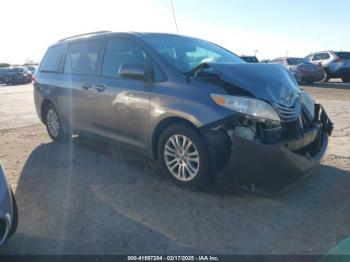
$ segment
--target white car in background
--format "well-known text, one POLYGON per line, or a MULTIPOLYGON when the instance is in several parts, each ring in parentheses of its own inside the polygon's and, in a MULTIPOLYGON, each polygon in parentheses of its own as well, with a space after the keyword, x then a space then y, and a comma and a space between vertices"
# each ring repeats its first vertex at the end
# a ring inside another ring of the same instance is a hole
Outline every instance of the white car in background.
POLYGON ((345 82, 350 82, 350 52, 340 51, 324 51, 322 52, 316 52, 308 55, 305 59, 312 63, 322 65, 325 71, 326 75, 324 79, 325 82, 332 78, 341 78, 345 82))

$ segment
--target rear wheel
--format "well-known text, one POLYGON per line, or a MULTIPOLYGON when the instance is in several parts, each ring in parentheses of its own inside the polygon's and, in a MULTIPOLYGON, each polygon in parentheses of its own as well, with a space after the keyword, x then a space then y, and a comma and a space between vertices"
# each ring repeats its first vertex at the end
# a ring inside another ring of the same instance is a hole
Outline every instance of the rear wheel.
POLYGON ((350 76, 344 76, 341 78, 343 82, 348 83, 346 82, 350 82, 350 76))
POLYGON ((187 124, 175 124, 164 130, 160 137, 158 145, 158 158, 163 173, 167 174, 170 179, 179 186, 197 190, 202 188, 210 182, 211 176, 208 152, 203 141, 197 132, 187 124))
POLYGON ((45 122, 48 133, 52 140, 56 142, 63 142, 68 140, 71 136, 64 131, 61 120, 57 111, 54 105, 50 103, 46 106, 45 115, 45 122))
POLYGON ((328 71, 325 67, 324 72, 325 70, 325 76, 322 81, 324 82, 328 82, 330 78, 330 76, 328 71))
POLYGON ((13 208, 12 224, 11 227, 7 236, 7 240, 9 238, 16 232, 18 224, 18 209, 16 201, 13 193, 11 189, 12 204, 13 208))

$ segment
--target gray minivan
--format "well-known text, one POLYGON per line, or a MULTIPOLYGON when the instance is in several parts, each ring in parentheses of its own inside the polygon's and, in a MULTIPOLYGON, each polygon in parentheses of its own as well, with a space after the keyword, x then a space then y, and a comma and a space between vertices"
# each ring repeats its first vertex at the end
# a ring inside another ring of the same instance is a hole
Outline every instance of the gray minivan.
POLYGON ((289 185, 297 181, 321 159, 327 146, 328 137, 332 130, 332 124, 321 105, 315 103, 311 96, 300 89, 290 72, 281 65, 273 64, 248 64, 231 52, 215 44, 199 39, 178 35, 150 33, 115 33, 103 31, 66 38, 49 47, 35 76, 34 90, 36 108, 38 115, 47 128, 49 136, 56 142, 68 141, 74 133, 132 147, 159 161, 161 170, 179 185, 190 188, 200 188, 215 179, 225 183, 233 183, 254 189, 258 184, 273 188, 278 184, 289 185))

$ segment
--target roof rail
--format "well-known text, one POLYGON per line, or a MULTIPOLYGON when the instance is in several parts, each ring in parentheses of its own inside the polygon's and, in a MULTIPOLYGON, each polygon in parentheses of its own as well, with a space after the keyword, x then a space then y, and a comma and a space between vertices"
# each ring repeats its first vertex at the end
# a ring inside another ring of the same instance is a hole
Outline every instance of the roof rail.
POLYGON ((112 31, 94 31, 96 32, 92 32, 81 34, 75 35, 68 37, 62 39, 57 42, 62 42, 67 40, 70 39, 79 37, 83 36, 92 35, 106 33, 111 32, 112 31))

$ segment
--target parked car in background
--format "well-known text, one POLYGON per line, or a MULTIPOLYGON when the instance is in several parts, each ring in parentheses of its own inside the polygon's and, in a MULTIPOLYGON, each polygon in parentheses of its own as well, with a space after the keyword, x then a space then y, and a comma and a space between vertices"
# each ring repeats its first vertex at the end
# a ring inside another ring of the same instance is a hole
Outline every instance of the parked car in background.
POLYGON ((8 68, 0 68, 0 83, 9 85, 16 84, 23 84, 30 83, 32 80, 32 75, 30 71, 23 67, 10 67, 8 68))
POLYGON ((324 73, 323 67, 317 64, 316 65, 309 62, 305 59, 304 58, 292 57, 279 57, 281 58, 276 58, 270 61, 270 63, 277 63, 282 65, 289 69, 299 84, 303 82, 307 83, 311 83, 323 80, 325 76, 325 71, 324 73))
POLYGON ((340 51, 324 51, 322 52, 317 52, 307 55, 305 59, 314 64, 320 64, 324 68, 326 76, 324 79, 325 82, 332 78, 341 78, 343 82, 350 82, 350 52, 340 51))
POLYGON ((0 68, 0 84, 7 84, 7 69, 5 66, 4 68, 0 68))
POLYGON ((37 66, 33 65, 28 65, 24 67, 29 71, 30 71, 31 74, 34 75, 37 69, 37 66))
POLYGON ((6 179, 2 165, 0 164, 0 246, 9 238, 14 234, 17 228, 18 222, 18 211, 16 201, 8 183, 6 179))
POLYGON ((241 60, 242 58, 245 62, 250 63, 259 63, 259 61, 256 56, 243 56, 245 55, 241 56, 241 60))
POLYGON ((143 152, 151 158, 159 161, 161 170, 178 185, 189 188, 199 189, 216 179, 226 184, 238 184, 252 190, 262 183, 273 190, 278 186, 289 186, 303 177, 323 157, 332 128, 332 124, 321 105, 316 103, 307 92, 301 91, 289 71, 280 65, 272 64, 247 63, 233 53, 214 44, 200 39, 171 34, 95 32, 63 39, 49 47, 35 76, 34 87, 34 100, 38 116, 46 126, 49 136, 56 142, 68 141, 74 133, 128 146, 143 152))

